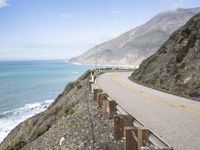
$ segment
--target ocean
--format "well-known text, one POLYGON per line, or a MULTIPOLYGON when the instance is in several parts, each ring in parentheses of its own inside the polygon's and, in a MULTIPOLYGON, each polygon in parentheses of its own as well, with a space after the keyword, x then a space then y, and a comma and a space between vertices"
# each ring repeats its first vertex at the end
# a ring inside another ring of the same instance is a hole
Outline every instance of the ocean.
POLYGON ((4 61, 0 62, 0 142, 4 139, 11 130, 21 122, 30 117, 45 110, 57 96, 57 95, 63 91, 65 86, 71 81, 76 79, 84 72, 91 67, 82 65, 72 64, 65 61, 57 60, 53 60, 51 61, 4 61))

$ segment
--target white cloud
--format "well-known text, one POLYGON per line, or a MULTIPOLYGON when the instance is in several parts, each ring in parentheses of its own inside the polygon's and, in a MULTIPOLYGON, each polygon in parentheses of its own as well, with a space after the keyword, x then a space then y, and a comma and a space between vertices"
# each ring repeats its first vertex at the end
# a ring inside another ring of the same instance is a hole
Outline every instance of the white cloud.
POLYGON ((174 0, 176 1, 172 4, 171 8, 173 9, 176 9, 182 7, 183 3, 183 0, 174 0))
POLYGON ((174 10, 178 8, 183 7, 184 1, 185 0, 160 0, 160 3, 164 6, 170 7, 169 8, 169 9, 174 10))
POLYGON ((0 0, 0 8, 4 7, 8 5, 8 0, 0 0))
POLYGON ((116 8, 112 10, 111 13, 112 14, 120 14, 121 12, 122 11, 118 8, 116 8))
POLYGON ((65 19, 74 17, 74 14, 70 13, 63 13, 62 15, 61 13, 61 18, 64 18, 65 19))

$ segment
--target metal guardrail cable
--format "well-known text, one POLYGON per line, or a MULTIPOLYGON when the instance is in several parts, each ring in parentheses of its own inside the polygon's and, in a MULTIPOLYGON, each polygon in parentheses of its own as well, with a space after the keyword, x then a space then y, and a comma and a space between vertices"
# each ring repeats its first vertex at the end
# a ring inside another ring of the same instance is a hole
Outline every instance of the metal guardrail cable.
POLYGON ((149 137, 149 141, 154 145, 162 148, 169 147, 171 147, 159 137, 150 131, 149 137))
POLYGON ((119 105, 116 106, 116 107, 119 112, 124 115, 128 115, 128 113, 119 105))
POLYGON ((141 127, 145 127, 144 126, 141 122, 137 121, 134 117, 133 126, 141 128, 141 127))

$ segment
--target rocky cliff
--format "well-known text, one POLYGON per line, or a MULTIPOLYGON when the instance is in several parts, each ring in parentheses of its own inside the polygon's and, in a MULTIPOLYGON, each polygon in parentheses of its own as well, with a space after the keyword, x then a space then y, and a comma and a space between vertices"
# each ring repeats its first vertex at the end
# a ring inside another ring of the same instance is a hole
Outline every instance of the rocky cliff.
POLYGON ((97 52, 98 62, 100 64, 115 64, 128 65, 126 64, 137 66, 141 63, 141 61, 148 57, 152 54, 169 38, 170 34, 183 25, 194 15, 200 11, 200 8, 184 9, 178 9, 176 10, 163 12, 157 15, 150 20, 144 24, 123 34, 118 37, 114 39, 101 44, 89 50, 83 54, 70 60, 71 62, 75 62, 85 64, 93 64, 95 61, 95 56, 96 58, 95 52, 97 52))
POLYGON ((56 150, 77 149, 117 149, 115 150, 122 149, 122 143, 118 142, 114 142, 113 131, 114 124, 112 120, 103 121, 100 116, 100 112, 98 109, 97 103, 90 97, 89 99, 88 82, 89 72, 87 72, 76 81, 68 84, 64 90, 56 99, 47 109, 47 110, 30 118, 23 122, 13 129, 0 145, 0 150, 48 150, 52 149, 56 150))
POLYGON ((169 39, 165 42, 157 52, 144 61, 142 63, 139 68, 132 74, 131 78, 143 84, 179 95, 200 101, 200 13, 199 13, 193 17, 183 26, 172 34, 169 39))

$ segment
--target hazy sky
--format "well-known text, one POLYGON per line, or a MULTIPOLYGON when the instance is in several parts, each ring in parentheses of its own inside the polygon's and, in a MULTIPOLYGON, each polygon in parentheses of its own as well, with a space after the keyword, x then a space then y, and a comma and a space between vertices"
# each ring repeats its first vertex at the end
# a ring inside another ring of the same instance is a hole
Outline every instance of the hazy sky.
POLYGON ((200 0, 0 0, 0 60, 15 59, 66 59, 78 55, 99 43, 113 38, 124 32, 144 23, 159 12, 180 7, 188 8, 200 6, 200 0))

